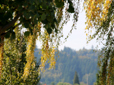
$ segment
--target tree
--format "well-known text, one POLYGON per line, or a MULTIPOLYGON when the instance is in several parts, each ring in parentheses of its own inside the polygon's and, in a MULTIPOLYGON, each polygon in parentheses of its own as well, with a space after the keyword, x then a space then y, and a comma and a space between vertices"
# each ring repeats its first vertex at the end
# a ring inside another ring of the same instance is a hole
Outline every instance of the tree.
POLYGON ((55 83, 53 82, 51 82, 51 85, 55 85, 55 83))
POLYGON ((30 84, 31 85, 35 85, 39 82, 40 78, 39 71, 38 72, 39 66, 38 62, 35 66, 35 63, 37 62, 33 61, 31 66, 30 68, 30 72, 26 80, 25 80, 22 78, 24 71, 25 64, 27 63, 26 60, 25 56, 26 57, 25 51, 26 53, 26 39, 25 41, 23 35, 21 35, 21 34, 18 30, 18 33, 16 33, 16 39, 12 41, 11 41, 9 37, 9 39, 5 39, 4 44, 5 44, 4 47, 4 52, 3 56, 4 55, 3 63, 2 76, 1 74, 0 84, 3 85, 3 84, 8 85, 8 84, 13 85, 18 85, 16 84, 21 85, 26 85, 30 84))
POLYGON ((73 81, 73 85, 78 84, 80 84, 77 72, 75 70, 74 80, 73 81))
MULTIPOLYGON (((9 38, 11 35, 11 39, 14 39, 16 33, 14 32, 15 28, 19 26, 20 25, 28 31, 24 32, 24 37, 25 35, 27 40, 28 38, 28 44, 26 44, 30 46, 27 46, 28 49, 26 57, 27 59, 28 57, 27 62, 25 66, 24 75, 25 76, 27 76, 26 72, 27 73, 29 73, 30 66, 32 61, 33 61, 34 56, 33 52, 34 52, 35 45, 37 37, 42 37, 41 28, 45 30, 44 34, 48 34, 45 36, 46 40, 42 39, 41 39, 45 45, 42 50, 43 50, 43 54, 47 52, 49 56, 50 54, 48 53, 52 51, 48 50, 54 46, 50 46, 50 48, 48 43, 52 42, 51 44, 53 45, 52 43, 54 42, 58 43, 56 44, 57 46, 55 47, 58 47, 60 39, 60 38, 62 35, 62 28, 64 24, 68 22, 70 18, 70 14, 73 13, 74 17, 73 18, 73 26, 75 27, 77 20, 79 11, 78 10, 79 5, 79 1, 75 0, 74 1, 70 0, 19 0, 21 1, 15 0, 3 0, 1 1, 0 2, 0 15, 1 13, 0 20, 0 76, 1 74, 3 57, 3 53, 4 49, 3 48, 4 42, 4 38, 9 38)), ((41 60, 41 62, 48 59, 49 59, 51 62, 53 58, 48 58, 44 59, 44 57, 42 57, 41 60)), ((54 66, 54 61, 53 63, 49 66, 54 66)), ((41 65, 44 66, 44 63, 41 65)), ((44 56, 46 55, 42 55, 44 56)))
POLYGON ((113 33, 114 23, 114 0, 96 0, 94 1, 90 0, 86 0, 84 6, 85 4, 86 15, 87 19, 86 24, 87 24, 86 29, 89 31, 93 31, 91 30, 95 29, 95 33, 93 34, 94 35, 90 34, 88 40, 93 40, 91 39, 97 38, 97 40, 102 40, 101 42, 105 40, 105 45, 103 49, 102 48, 102 52, 101 55, 103 56, 99 56, 99 60, 98 64, 100 68, 100 70, 98 74, 97 75, 97 81, 98 85, 108 85, 112 84, 112 81, 114 81, 113 74, 114 76, 114 53, 113 55, 114 49, 114 37, 113 33))
POLYGON ((62 82, 58 82, 57 85, 72 85, 70 83, 62 82))

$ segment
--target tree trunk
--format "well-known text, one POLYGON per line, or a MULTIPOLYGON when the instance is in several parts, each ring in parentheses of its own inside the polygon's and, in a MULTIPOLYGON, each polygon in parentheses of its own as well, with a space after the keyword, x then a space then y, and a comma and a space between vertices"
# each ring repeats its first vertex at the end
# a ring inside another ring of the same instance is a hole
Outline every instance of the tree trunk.
POLYGON ((3 55, 4 47, 4 37, 1 38, 0 47, 0 77, 1 79, 2 70, 2 66, 3 62, 2 64, 3 59, 3 55))

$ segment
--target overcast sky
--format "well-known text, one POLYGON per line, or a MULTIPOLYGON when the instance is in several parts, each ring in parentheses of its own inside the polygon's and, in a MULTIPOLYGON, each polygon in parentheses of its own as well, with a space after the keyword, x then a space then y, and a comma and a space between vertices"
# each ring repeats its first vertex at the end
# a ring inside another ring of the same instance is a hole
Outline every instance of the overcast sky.
MULTIPOLYGON (((74 29, 72 33, 64 44, 60 45, 59 48, 60 50, 65 48, 64 47, 64 46, 69 47, 75 50, 83 49, 84 46, 86 49, 91 49, 91 48, 93 45, 95 49, 96 46, 98 50, 100 48, 104 45, 100 44, 100 46, 98 42, 97 44, 97 41, 95 39, 90 42, 87 44, 86 36, 85 29, 85 23, 86 19, 85 21, 85 15, 84 11, 80 11, 79 18, 77 24, 77 29, 76 30, 74 29), (98 44, 98 48, 97 46, 98 44)), ((72 22, 73 24, 72 20, 70 21, 65 25, 63 29, 65 30, 63 30, 64 36, 68 36, 67 35, 69 32, 71 28, 72 22)), ((37 45, 39 49, 41 46, 40 42, 37 41, 37 45)), ((62 41, 64 41, 63 39, 62 41)))

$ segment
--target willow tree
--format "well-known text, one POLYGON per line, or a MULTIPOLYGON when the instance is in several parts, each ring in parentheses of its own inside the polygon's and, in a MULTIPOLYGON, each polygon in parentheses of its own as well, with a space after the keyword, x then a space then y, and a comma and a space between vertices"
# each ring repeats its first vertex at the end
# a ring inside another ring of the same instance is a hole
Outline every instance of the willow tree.
POLYGON ((54 56, 54 51, 55 53, 54 47, 58 47, 60 39, 62 36, 63 25, 69 21, 71 16, 70 16, 72 13, 73 17, 73 22, 72 27, 73 29, 76 25, 77 20, 79 11, 79 0, 1 0, 0 3, 0 15, 1 13, 0 20, 0 74, 1 76, 2 62, 3 56, 3 52, 4 38, 8 38, 11 37, 11 39, 15 39, 15 28, 19 26, 20 25, 27 30, 24 33, 24 35, 28 41, 27 45, 27 49, 26 54, 27 62, 25 66, 23 78, 27 79, 26 78, 29 72, 31 64, 34 58, 34 50, 37 37, 41 38, 40 39, 43 43, 42 48, 41 67, 43 67, 47 59, 48 60, 51 62, 49 66, 53 67, 55 63, 54 56), (40 30, 44 29, 44 31, 43 32, 40 30), (53 44, 54 43, 56 44, 53 44), (46 56, 47 55, 49 56, 46 56))
POLYGON ((0 80, 0 85, 34 85, 38 84, 38 83, 40 79, 39 70, 38 71, 39 67, 38 61, 37 64, 34 59, 31 64, 28 76, 25 81, 22 77, 22 76, 24 72, 24 67, 27 62, 25 61, 28 60, 24 57, 26 57, 26 45, 27 47, 26 43, 27 45, 25 38, 24 40, 24 36, 21 33, 19 29, 16 28, 15 30, 16 34, 16 38, 13 40, 9 39, 12 37, 10 37, 7 39, 5 39, 4 44, 4 51, 3 56, 4 54, 3 63, 2 74, 0 80), (36 65, 34 64, 36 63, 36 65))
POLYGON ((88 40, 93 40, 91 39, 97 38, 97 40, 102 40, 100 41, 105 44, 105 45, 102 51, 102 56, 99 56, 99 60, 98 65, 100 66, 100 70, 98 74, 98 85, 112 85, 114 84, 113 80, 114 82, 114 76, 113 78, 114 74, 114 0, 85 0, 84 5, 86 12, 86 21, 87 27, 86 25, 87 34, 89 34, 88 36, 88 40), (93 34, 90 32, 94 29, 95 29, 95 33, 93 34), (104 42, 101 41, 106 41, 104 42))

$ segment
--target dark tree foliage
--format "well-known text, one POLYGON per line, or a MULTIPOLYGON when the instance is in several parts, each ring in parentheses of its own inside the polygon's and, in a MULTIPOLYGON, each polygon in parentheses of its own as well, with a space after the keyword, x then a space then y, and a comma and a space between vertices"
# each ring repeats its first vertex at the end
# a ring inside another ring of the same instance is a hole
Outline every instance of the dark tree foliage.
POLYGON ((56 32, 58 31, 58 27, 57 29, 56 24, 60 22, 62 19, 62 17, 60 17, 54 13, 58 10, 56 9, 60 8, 63 9, 66 2, 69 3, 69 9, 68 7, 67 12, 71 13, 75 13, 76 15, 77 17, 77 15, 72 2, 71 0, 53 0, 55 1, 51 0, 1 0, 0 3, 0 15, 1 13, 0 20, 0 36, 3 37, 1 36, 5 35, 5 37, 9 37, 10 34, 14 34, 11 36, 15 36, 14 32, 13 31, 15 28, 16 27, 20 25, 21 23, 23 27, 28 28, 30 33, 32 34, 33 32, 32 30, 35 25, 39 22, 42 22, 44 24, 44 28, 46 29, 49 34, 51 34, 53 29, 55 29, 55 33, 56 32), (15 24, 18 19, 18 24, 15 25, 15 24), (59 22, 57 18, 57 17, 59 17, 59 22))
POLYGON ((78 84, 80 84, 77 72, 75 70, 74 80, 73 81, 73 85, 78 84))

